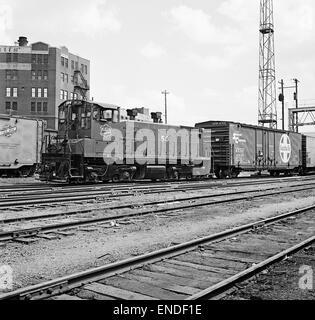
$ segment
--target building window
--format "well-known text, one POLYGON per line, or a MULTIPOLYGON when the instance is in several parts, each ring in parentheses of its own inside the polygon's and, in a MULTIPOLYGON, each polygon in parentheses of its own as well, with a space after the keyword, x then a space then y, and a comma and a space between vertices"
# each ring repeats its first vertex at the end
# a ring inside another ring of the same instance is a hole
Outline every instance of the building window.
POLYGON ((40 53, 38 56, 37 54, 37 62, 38 64, 42 64, 43 62, 43 57, 40 53))
POLYGON ((36 58, 36 54, 32 54, 32 63, 35 64, 36 64, 37 60, 36 58))
POLYGON ((65 75, 64 73, 61 73, 61 79, 64 83, 65 75))
POLYGON ((81 64, 81 72, 84 73, 84 66, 85 65, 81 64))
POLYGON ((12 62, 12 57, 11 53, 6 53, 6 62, 8 63, 12 62))
POLYGON ((68 100, 68 91, 64 91, 64 100, 68 100))
POLYGON ((61 65, 64 66, 65 64, 65 58, 63 57, 61 57, 61 65))
POLYGON ((74 83, 74 75, 71 75, 71 83, 74 83))
POLYGON ((77 100, 78 98, 78 94, 76 93, 74 93, 74 99, 77 100))
POLYGON ((11 79, 13 80, 17 80, 18 78, 18 70, 11 70, 11 79))
POLYGON ((71 69, 74 69, 74 62, 75 61, 71 60, 71 69))
POLYGON ((36 96, 36 88, 32 88, 32 98, 35 98, 36 96))
POLYGON ((11 70, 6 70, 6 80, 11 80, 11 70))
POLYGON ((73 100, 74 96, 72 91, 70 94, 70 100, 73 100))
POLYGON ((42 103, 41 102, 37 102, 37 112, 42 112, 42 103))
POLYGON ((35 102, 31 102, 31 112, 36 112, 36 106, 35 102))
POLYGON ((13 97, 18 97, 18 88, 13 88, 13 97))
POLYGON ((6 97, 11 97, 11 88, 6 88, 6 97))
POLYGON ((48 64, 48 55, 43 55, 43 62, 44 64, 48 64))
POLYGON ((43 112, 47 113, 48 111, 48 103, 47 102, 43 102, 43 112))
POLYGON ((42 71, 40 70, 41 71, 37 71, 37 79, 40 80, 42 79, 42 71))
POLYGON ((6 70, 6 80, 17 80, 18 76, 18 71, 16 70, 6 70))
POLYGON ((18 106, 16 101, 15 100, 12 104, 12 109, 13 111, 17 111, 18 110, 18 106))
POLYGON ((18 53, 7 53, 6 56, 6 62, 9 63, 14 62, 12 63, 17 63, 18 61, 18 53))
POLYGON ((47 98, 48 96, 48 88, 44 88, 43 90, 44 94, 44 98, 47 98))
POLYGON ((41 98, 42 96, 42 88, 38 88, 38 98, 41 98))
POLYGON ((85 67, 85 74, 88 74, 88 69, 86 64, 85 67))
POLYGON ((45 70, 43 72, 43 78, 44 80, 48 80, 48 72, 49 71, 45 70))
POLYGON ((36 80, 36 71, 32 71, 32 80, 36 80))
POLYGON ((65 74, 65 80, 68 84, 68 74, 65 74))
POLYGON ((63 100, 64 98, 64 90, 60 90, 60 100, 63 100))
POLYGON ((6 110, 11 110, 11 103, 10 102, 6 102, 6 110))
POLYGON ((66 57, 65 59, 65 67, 68 68, 68 63, 69 61, 66 57))

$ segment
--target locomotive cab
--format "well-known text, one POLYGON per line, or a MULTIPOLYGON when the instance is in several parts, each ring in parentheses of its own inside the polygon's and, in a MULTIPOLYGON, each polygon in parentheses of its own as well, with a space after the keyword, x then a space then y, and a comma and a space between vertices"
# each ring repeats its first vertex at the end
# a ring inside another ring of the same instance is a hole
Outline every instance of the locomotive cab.
POLYGON ((106 124, 110 125, 119 122, 120 108, 113 105, 98 104, 98 103, 79 100, 74 100, 70 101, 66 101, 58 107, 58 133, 54 140, 49 139, 49 143, 45 148, 46 151, 43 160, 43 164, 40 176, 42 180, 55 180, 67 182, 75 181, 79 182, 92 181, 96 181, 101 177, 102 182, 107 170, 102 157, 102 147, 100 143, 102 139, 101 134, 101 127, 106 124))
POLYGON ((99 126, 105 123, 115 123, 119 122, 119 108, 111 105, 103 105, 94 103, 90 103, 86 101, 68 101, 59 106, 59 135, 65 137, 66 135, 68 139, 76 139, 93 138, 93 132, 99 128, 99 126))

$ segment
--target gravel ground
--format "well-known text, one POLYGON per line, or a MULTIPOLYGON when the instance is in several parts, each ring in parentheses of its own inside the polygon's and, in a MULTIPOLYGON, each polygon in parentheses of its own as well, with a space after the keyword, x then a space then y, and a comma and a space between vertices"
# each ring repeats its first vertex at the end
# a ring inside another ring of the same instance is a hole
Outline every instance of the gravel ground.
POLYGON ((16 185, 23 184, 28 184, 37 183, 41 183, 41 181, 34 179, 36 178, 31 177, 29 178, 0 178, 0 185, 9 185, 18 184, 16 185))
POLYGON ((239 225, 310 205, 315 204, 315 191, 309 191, 293 195, 277 196, 276 201, 274 197, 236 203, 228 205, 213 206, 206 208, 201 208, 183 212, 179 211, 168 217, 162 215, 139 218, 133 222, 110 227, 108 223, 101 226, 86 228, 80 232, 74 231, 72 235, 60 236, 60 239, 48 240, 42 239, 29 245, 12 242, 0 248, 0 264, 10 265, 14 271, 14 288, 26 286, 81 271, 98 266, 172 245, 172 244, 190 240, 225 230, 239 225))
POLYGON ((282 262, 275 265, 255 278, 240 285, 242 288, 225 297, 224 300, 315 300, 315 245, 302 251, 282 262))

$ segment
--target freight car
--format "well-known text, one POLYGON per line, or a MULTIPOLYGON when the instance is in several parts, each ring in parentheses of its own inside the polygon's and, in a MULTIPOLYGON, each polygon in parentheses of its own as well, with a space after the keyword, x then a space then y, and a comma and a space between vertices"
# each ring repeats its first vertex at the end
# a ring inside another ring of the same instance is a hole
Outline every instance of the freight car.
POLYGON ((35 172, 36 166, 41 163, 42 143, 45 125, 45 123, 41 120, 30 119, 16 116, 0 115, 0 176, 10 177, 21 176, 30 176, 35 172))
POLYGON ((300 173, 304 175, 306 174, 315 173, 315 137, 310 136, 302 135, 302 167, 300 171, 300 173))
POLYGON ((189 180, 196 177, 205 177, 210 174, 211 166, 211 138, 208 130, 151 123, 121 120, 120 107, 79 100, 65 102, 59 106, 59 125, 58 134, 54 142, 50 141, 45 148, 40 174, 40 180, 56 180, 70 183, 120 181, 138 179, 146 179, 157 180, 185 178, 189 180))
MULTIPOLYGON (((196 128, 203 128, 211 130, 212 140, 212 147, 213 169, 214 173, 218 178, 237 177, 243 171, 269 171, 272 176, 277 176, 283 174, 301 173, 303 171, 302 154, 302 135, 297 133, 290 132, 231 122, 209 121, 202 123, 196 124, 196 128)), ((312 159, 315 168, 315 162, 314 151, 311 151, 312 159)), ((306 157, 304 160, 306 166, 306 157)), ((305 151, 306 149, 306 141, 305 143, 305 151)))

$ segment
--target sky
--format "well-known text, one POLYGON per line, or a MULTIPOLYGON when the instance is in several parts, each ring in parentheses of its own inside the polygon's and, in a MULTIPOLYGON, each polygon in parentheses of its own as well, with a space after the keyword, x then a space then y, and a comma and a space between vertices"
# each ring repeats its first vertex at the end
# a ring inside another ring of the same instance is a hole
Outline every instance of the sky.
MULTIPOLYGON (((259 0, 96 0, 84 1, 80 0, 54 1, 32 0, 0 0, 0 45, 11 45, 21 36, 27 36, 30 42, 42 41, 58 47, 65 45, 70 51, 91 61, 91 96, 96 101, 116 104, 126 108, 146 107, 153 111, 164 111, 164 98, 161 92, 166 89, 170 92, 168 99, 168 119, 171 124, 193 125, 198 122, 213 120, 227 120, 253 124, 257 124, 258 118, 259 6, 259 0)), ((300 79, 300 104, 315 105, 315 39, 314 35, 315 11, 315 0, 274 0, 275 18, 276 80, 284 79, 287 86, 293 85, 292 78, 300 79)), ((287 90, 286 95, 286 107, 293 107, 293 91, 287 90)), ((279 103, 279 119, 281 118, 279 103)))

